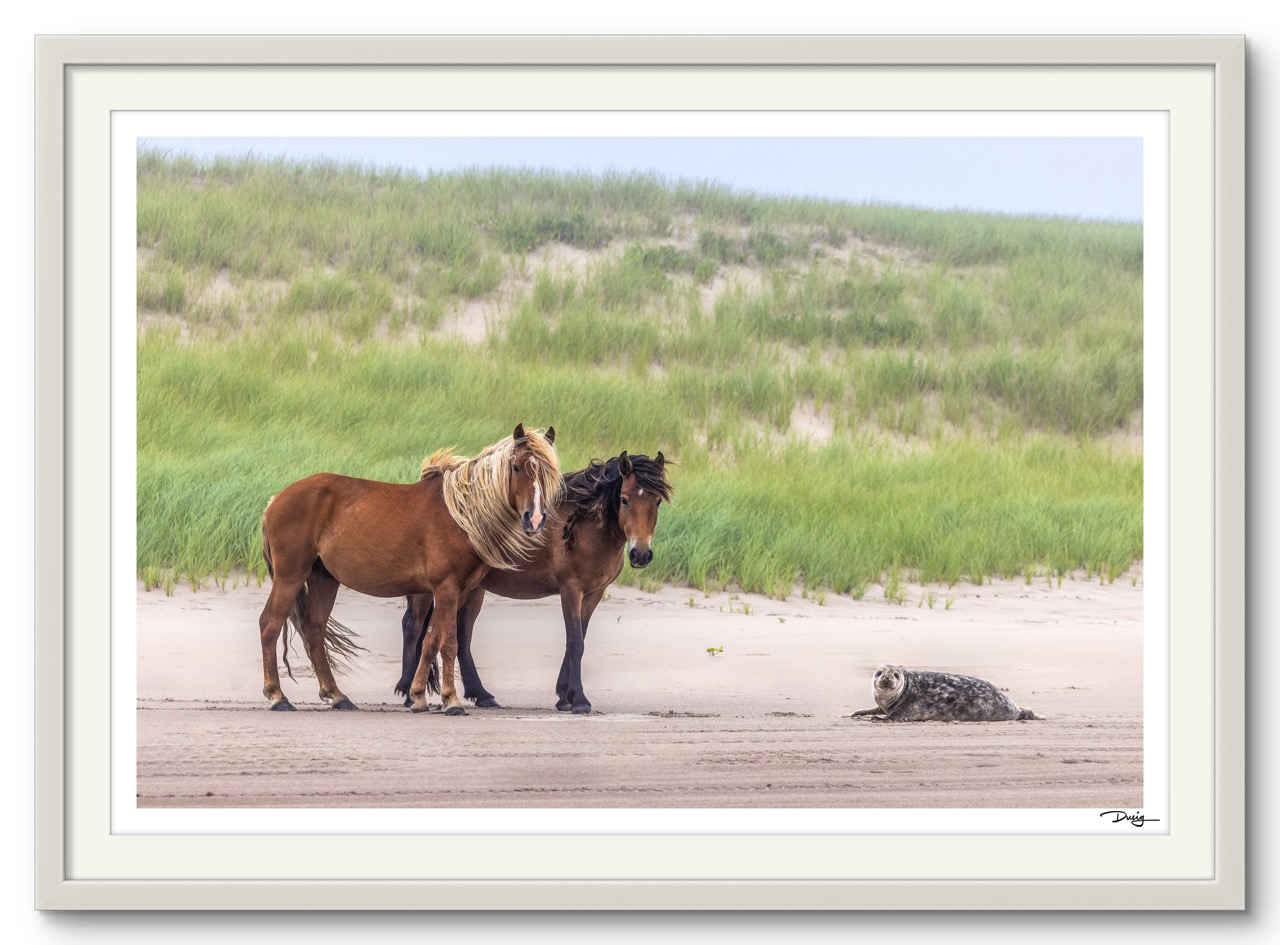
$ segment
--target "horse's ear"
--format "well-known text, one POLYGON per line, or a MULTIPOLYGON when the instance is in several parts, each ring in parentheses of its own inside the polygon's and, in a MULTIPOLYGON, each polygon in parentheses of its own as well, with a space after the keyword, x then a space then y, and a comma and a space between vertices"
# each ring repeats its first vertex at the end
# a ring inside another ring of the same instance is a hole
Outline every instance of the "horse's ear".
POLYGON ((549 426, 545 435, 545 439, 547 440, 548 444, 554 444, 555 436, 555 431, 553 426, 549 426))
POLYGON ((662 452, 658 451, 656 455, 656 462, 660 468, 665 464, 665 459, 662 452))
POLYGON ((633 470, 631 462, 625 449, 618 457, 620 475, 624 478, 631 475, 633 470))
POLYGON ((522 440, 526 438, 526 434, 522 423, 518 423, 513 432, 513 439, 517 440, 522 440))

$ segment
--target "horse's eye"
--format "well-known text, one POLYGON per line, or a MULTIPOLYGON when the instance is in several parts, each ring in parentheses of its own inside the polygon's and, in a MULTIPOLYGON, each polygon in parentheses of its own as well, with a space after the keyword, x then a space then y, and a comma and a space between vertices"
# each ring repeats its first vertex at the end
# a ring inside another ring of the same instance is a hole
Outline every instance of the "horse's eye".
POLYGON ((513 465, 512 470, 513 474, 520 474, 520 469, 519 465, 513 465))
POLYGON ((621 506, 626 507, 629 503, 627 496, 620 496, 620 502, 621 506))

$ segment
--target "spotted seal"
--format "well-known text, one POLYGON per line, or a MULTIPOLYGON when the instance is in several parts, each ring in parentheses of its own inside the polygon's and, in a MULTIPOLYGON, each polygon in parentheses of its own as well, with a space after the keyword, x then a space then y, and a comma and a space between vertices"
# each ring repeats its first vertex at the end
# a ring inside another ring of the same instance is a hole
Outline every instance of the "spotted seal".
POLYGON ((911 671, 897 665, 883 664, 874 671, 872 686, 877 708, 856 711, 853 716, 876 716, 875 721, 911 722, 920 721, 991 721, 1043 719, 1031 710, 1020 708, 992 684, 984 680, 969 676, 929 671, 911 671))

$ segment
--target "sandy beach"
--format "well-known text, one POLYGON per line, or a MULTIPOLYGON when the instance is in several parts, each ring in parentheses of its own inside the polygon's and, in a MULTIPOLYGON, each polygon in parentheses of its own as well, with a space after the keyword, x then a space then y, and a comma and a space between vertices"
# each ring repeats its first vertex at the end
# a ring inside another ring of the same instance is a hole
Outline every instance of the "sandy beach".
POLYGON ((368 653, 339 680, 362 712, 336 712, 320 703, 302 651, 292 659, 297 681, 283 680, 298 713, 272 713, 262 696, 257 621, 268 587, 138 592, 138 807, 1121 807, 1142 805, 1141 580, 1128 576, 1109 585, 1075 579, 1050 587, 1045 579, 938 588, 931 608, 924 588, 910 588, 904 605, 888 602, 874 585, 860 601, 828 594, 823 602, 666 588, 654 593, 615 585, 597 611, 588 634, 583 681, 595 711, 583 717, 555 711, 554 684, 565 644, 558 600, 519 602, 489 596, 476 628, 474 651, 481 677, 503 706, 456 718, 408 712, 392 691, 399 674, 400 603, 341 591, 334 615, 357 631, 368 653), (984 677, 1045 718, 1041 722, 888 724, 850 715, 873 705, 869 676, 885 661, 984 677))

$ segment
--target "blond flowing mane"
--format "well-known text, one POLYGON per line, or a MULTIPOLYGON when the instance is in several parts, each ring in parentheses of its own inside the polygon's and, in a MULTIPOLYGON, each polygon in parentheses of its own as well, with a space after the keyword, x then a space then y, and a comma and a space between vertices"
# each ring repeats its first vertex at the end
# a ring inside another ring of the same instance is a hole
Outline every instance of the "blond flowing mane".
MULTIPOLYGON (((438 450, 422 461, 420 480, 441 475, 444 500, 451 516, 467 534, 474 549, 484 562, 492 568, 511 570, 528 560, 545 539, 544 529, 531 536, 524 532, 520 516, 508 503, 508 486, 511 467, 517 444, 511 435, 486 448, 471 460, 458 456, 451 448, 438 450)), ((561 472, 554 446, 538 431, 528 430, 523 442, 533 454, 533 469, 546 509, 553 508, 562 486, 561 472)))

